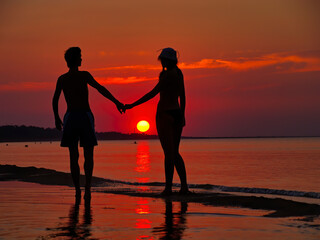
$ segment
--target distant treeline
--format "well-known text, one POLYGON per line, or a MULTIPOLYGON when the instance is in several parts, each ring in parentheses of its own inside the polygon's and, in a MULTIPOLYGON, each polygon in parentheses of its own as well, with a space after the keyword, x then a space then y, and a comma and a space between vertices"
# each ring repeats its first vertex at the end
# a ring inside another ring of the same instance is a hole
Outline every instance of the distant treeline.
MULTIPOLYGON (((31 126, 13 126, 9 125, 7 126, 0 126, 0 142, 12 142, 35 141, 56 141, 61 139, 62 133, 56 129, 52 128, 43 128, 31 126)), ((117 132, 97 132, 96 135, 99 140, 129 140, 152 139, 158 139, 157 135, 149 135, 140 133, 126 134, 121 133, 117 132)))

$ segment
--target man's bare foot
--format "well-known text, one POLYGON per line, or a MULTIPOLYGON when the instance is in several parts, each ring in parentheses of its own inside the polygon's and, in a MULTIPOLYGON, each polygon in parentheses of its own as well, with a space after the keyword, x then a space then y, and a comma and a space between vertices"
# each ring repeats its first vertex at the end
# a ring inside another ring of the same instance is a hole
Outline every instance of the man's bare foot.
POLYGON ((195 193, 192 192, 188 190, 190 189, 180 189, 179 194, 180 195, 191 195, 195 193))
POLYGON ((161 192, 160 195, 163 196, 168 196, 172 195, 172 190, 170 189, 163 189, 165 190, 161 192))

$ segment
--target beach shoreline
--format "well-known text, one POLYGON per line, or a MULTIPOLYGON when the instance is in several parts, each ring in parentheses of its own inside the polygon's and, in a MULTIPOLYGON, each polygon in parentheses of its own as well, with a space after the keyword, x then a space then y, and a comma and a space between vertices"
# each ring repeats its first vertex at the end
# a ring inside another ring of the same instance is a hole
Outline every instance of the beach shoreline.
MULTIPOLYGON (((320 205, 318 204, 305 203, 281 198, 277 196, 273 198, 251 195, 240 195, 229 193, 206 191, 203 189, 199 189, 190 194, 182 195, 175 193, 171 196, 164 197, 160 195, 161 191, 158 187, 162 187, 164 183, 154 183, 146 184, 125 182, 95 177, 92 180, 93 191, 111 194, 118 194, 136 197, 161 198, 172 201, 194 202, 206 205, 228 207, 238 207, 271 211, 272 212, 264 216, 271 217, 286 217, 309 216, 316 217, 320 216, 320 205)), ((43 168, 29 167, 20 167, 13 165, 0 165, 0 181, 14 181, 16 180, 26 182, 37 183, 47 185, 73 186, 72 181, 71 174, 43 168)), ((80 181, 82 188, 85 182, 85 176, 81 174, 80 181)))
POLYGON ((181 198, 177 196, 166 198, 155 197, 155 193, 126 191, 122 189, 105 192, 97 189, 92 192, 92 199, 89 206, 82 200, 78 205, 75 201, 73 188, 67 186, 49 185, 17 181, 0 181, 0 192, 2 199, 0 206, 0 238, 9 239, 72 239, 77 238, 94 239, 159 239, 170 236, 174 239, 211 239, 215 234, 217 239, 247 239, 250 235, 257 239, 270 239, 270 235, 277 239, 299 239, 303 237, 309 239, 317 239, 317 234, 320 229, 319 218, 305 217, 263 217, 273 212, 264 210, 233 206, 219 206, 219 204, 206 203, 189 198, 181 198))

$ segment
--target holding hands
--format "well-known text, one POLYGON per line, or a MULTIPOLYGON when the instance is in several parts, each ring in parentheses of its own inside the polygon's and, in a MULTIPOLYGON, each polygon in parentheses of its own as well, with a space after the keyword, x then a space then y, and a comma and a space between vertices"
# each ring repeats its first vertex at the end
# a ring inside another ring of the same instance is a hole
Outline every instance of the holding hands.
POLYGON ((120 114, 125 113, 127 109, 130 109, 134 107, 134 105, 132 104, 124 104, 120 102, 117 102, 116 105, 117 108, 120 113, 120 114))
POLYGON ((125 104, 124 107, 125 110, 130 109, 132 109, 134 107, 133 104, 125 104))
POLYGON ((120 114, 125 113, 124 104, 118 101, 118 102, 115 103, 117 108, 120 113, 120 114))

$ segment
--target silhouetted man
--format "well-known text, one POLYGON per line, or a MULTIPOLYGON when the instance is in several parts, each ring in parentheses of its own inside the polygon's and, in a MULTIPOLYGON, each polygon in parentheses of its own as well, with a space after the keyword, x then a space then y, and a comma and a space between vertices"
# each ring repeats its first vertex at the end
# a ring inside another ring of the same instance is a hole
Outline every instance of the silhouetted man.
POLYGON ((58 109, 58 103, 61 91, 63 91, 67 105, 67 111, 63 120, 63 134, 60 146, 69 148, 71 173, 76 191, 76 197, 81 198, 80 182, 79 184, 80 171, 78 163, 79 156, 78 145, 79 140, 84 152, 84 167, 86 178, 85 192, 84 199, 91 199, 91 183, 93 168, 93 157, 94 147, 97 143, 94 127, 94 117, 89 106, 88 95, 88 84, 96 89, 105 97, 114 102, 121 114, 123 105, 104 87, 97 82, 88 71, 79 71, 78 68, 81 64, 81 49, 78 47, 71 47, 66 51, 64 56, 69 68, 69 71, 58 78, 56 87, 52 102, 55 119, 55 125, 58 130, 62 130, 62 122, 59 116, 58 109))

